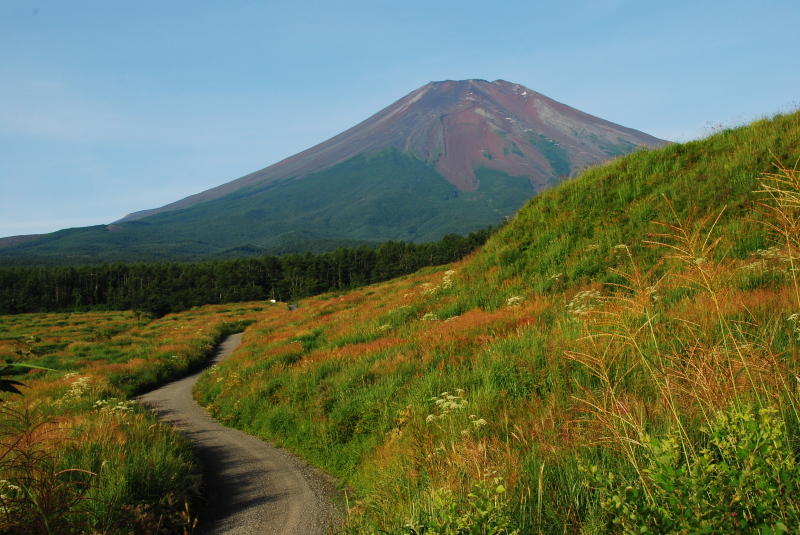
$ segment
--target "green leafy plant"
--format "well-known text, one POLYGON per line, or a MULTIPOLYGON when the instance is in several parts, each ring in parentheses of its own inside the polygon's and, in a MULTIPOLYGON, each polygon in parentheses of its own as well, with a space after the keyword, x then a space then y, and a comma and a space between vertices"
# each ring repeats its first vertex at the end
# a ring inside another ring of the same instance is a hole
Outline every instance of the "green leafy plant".
POLYGON ((800 526, 800 504, 797 499, 800 488, 800 471, 785 433, 785 426, 774 409, 763 409, 755 413, 750 410, 731 409, 719 413, 709 425, 703 428, 708 443, 695 455, 687 454, 677 436, 652 440, 647 448, 648 466, 644 471, 648 479, 630 486, 618 481, 612 473, 604 474, 596 467, 589 469, 591 478, 601 487, 601 505, 607 516, 607 528, 612 533, 646 534, 756 533, 763 534, 797 533, 800 526))
POLYGON ((9 378, 9 377, 20 373, 19 367, 25 368, 52 371, 51 369, 20 362, 22 360, 33 356, 33 349, 40 340, 35 337, 22 339, 23 347, 14 350, 17 358, 9 358, 5 360, 5 364, 0 368, 0 392, 6 392, 21 395, 22 393, 17 387, 26 385, 19 381, 9 378))
POLYGON ((492 475, 474 483, 472 490, 465 499, 448 489, 436 489, 430 492, 430 500, 431 510, 418 521, 409 523, 406 527, 410 535, 511 535, 519 534, 519 530, 513 528, 505 488, 502 477, 492 475))

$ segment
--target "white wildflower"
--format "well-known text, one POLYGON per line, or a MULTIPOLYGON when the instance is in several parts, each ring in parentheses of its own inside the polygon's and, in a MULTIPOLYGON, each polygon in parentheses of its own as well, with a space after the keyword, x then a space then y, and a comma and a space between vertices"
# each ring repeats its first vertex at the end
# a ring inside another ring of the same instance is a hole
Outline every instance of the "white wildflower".
POLYGON ((479 418, 479 419, 472 420, 472 424, 475 429, 482 427, 487 425, 487 421, 483 418, 479 418))
POLYGON ((782 260, 787 261, 789 260, 788 256, 784 255, 782 251, 777 246, 773 246, 766 249, 758 249, 750 255, 760 257, 763 259, 782 260))
POLYGON ((464 391, 461 389, 457 389, 455 395, 448 392, 443 392, 438 396, 430 399, 434 402, 435 412, 426 418, 426 422, 430 422, 434 420, 444 418, 453 412, 463 410, 468 404, 467 400, 463 397, 464 391))
POLYGON ((567 313, 576 318, 585 316, 599 307, 601 296, 600 292, 596 290, 586 290, 576 294, 567 306, 567 313))
POLYGON ((95 408, 103 412, 115 414, 127 413, 132 412, 136 403, 134 400, 115 400, 117 399, 107 400, 103 399, 95 402, 95 408))
MULTIPOLYGON (((22 488, 12 483, 7 480, 0 480, 0 496, 3 500, 7 500, 16 498, 16 497, 25 494, 22 488)), ((0 507, 0 513, 6 513, 7 509, 4 507, 0 507)))
POLYGON ((452 278, 456 271, 452 270, 447 270, 444 275, 444 277, 441 284, 441 288, 446 289, 451 288, 453 283, 452 278))
POLYGON ((71 384, 68 392, 64 395, 62 399, 67 401, 72 400, 76 400, 82 397, 85 392, 89 387, 89 377, 82 376, 78 378, 71 384))
POLYGON ((783 264, 791 261, 792 259, 776 246, 772 246, 767 249, 759 249, 749 254, 756 260, 751 263, 743 265, 740 269, 744 271, 775 272, 782 272, 787 268, 783 264))
POLYGON ((438 286, 434 286, 430 283, 424 283, 420 286, 422 286, 422 294, 428 295, 434 293, 438 288, 438 286))
POLYGON ((434 293, 441 289, 447 289, 451 288, 453 283, 452 278, 455 273, 455 270, 447 270, 444 274, 444 276, 440 285, 435 285, 435 286, 431 283, 422 283, 422 294, 429 295, 434 293))
POLYGON ((754 262, 747 264, 742 265, 739 269, 743 271, 758 271, 760 272, 769 271, 770 267, 768 261, 764 259, 761 259, 754 262))
POLYGON ((512 307, 517 306, 525 299, 521 296, 512 296, 507 299, 506 304, 508 307, 512 307))

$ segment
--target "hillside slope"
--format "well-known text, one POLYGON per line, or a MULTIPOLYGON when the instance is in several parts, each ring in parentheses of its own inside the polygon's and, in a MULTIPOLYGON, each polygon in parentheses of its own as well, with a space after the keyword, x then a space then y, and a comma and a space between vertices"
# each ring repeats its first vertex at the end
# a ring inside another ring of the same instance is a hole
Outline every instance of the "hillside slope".
POLYGON ((113 224, 65 230, 32 239, 25 237, 0 240, 0 265, 98 264, 104 262, 187 261, 247 254, 328 251, 343 245, 376 244, 390 240, 421 242, 437 240, 450 233, 463 235, 499 223, 510 216, 532 196, 588 166, 643 148, 661 146, 667 143, 646 134, 583 113, 516 84, 500 81, 467 80, 429 83, 361 123, 323 143, 262 170, 160 208, 133 213, 113 224))
MULTIPOLYGON (((800 371, 800 346, 791 314, 800 309, 792 266, 800 240, 796 230, 783 235, 789 242, 771 244, 769 228, 787 230, 780 218, 793 213, 762 194, 762 180, 800 196, 800 174, 775 168, 776 162, 792 166, 800 157, 800 114, 794 113, 719 133, 708 139, 624 157, 534 198, 511 223, 474 256, 446 270, 432 269, 351 293, 302 301, 299 311, 273 310, 246 331, 242 350, 200 380, 199 397, 219 419, 290 448, 341 477, 360 493, 350 507, 350 527, 357 532, 419 533, 459 521, 483 530, 520 529, 522 533, 619 533, 619 522, 651 522, 650 516, 616 516, 611 496, 621 488, 637 489, 666 515, 684 498, 657 497, 644 467, 659 475, 658 448, 681 444, 675 463, 713 462, 692 452, 723 447, 710 440, 702 429, 720 429, 734 437, 769 424, 778 449, 797 439, 799 396, 793 384, 800 371), (588 475, 579 467, 596 465, 617 475, 614 481, 588 475), (666 446, 651 446, 650 437, 672 437, 666 446), (763 174, 774 172, 787 181, 782 184, 763 174), (734 422, 749 418, 754 424, 739 428, 734 422), (730 418, 715 415, 733 406, 730 418), (774 412, 753 412, 753 404, 774 412), (770 424, 776 413, 784 424, 770 424)), ((758 490, 735 500, 728 492, 736 485, 720 476, 716 490, 696 491, 723 504, 687 505, 688 516, 670 520, 685 528, 697 512, 723 531, 795 524, 800 518, 786 485, 777 489, 768 506, 757 508, 758 490), (730 504, 736 502, 738 527, 731 525, 730 504)), ((730 457, 727 477, 739 477, 740 461, 730 457)), ((668 480, 672 490, 702 483, 668 480)), ((800 474, 787 467, 786 481, 800 482, 800 474)), ((620 504, 638 495, 623 492, 620 504)), ((681 474, 674 466, 665 478, 681 474)))

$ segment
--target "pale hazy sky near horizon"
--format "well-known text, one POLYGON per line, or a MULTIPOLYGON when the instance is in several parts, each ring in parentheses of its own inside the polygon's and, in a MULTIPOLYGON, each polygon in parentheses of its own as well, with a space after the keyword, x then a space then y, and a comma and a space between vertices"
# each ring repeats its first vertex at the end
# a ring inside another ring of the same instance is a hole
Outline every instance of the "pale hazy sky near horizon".
POLYGON ((135 211, 154 208, 229 181, 282 160, 346 130, 428 82, 449 79, 501 79, 520 84, 587 113, 672 141, 686 141, 707 135, 716 125, 733 126, 797 108, 800 97, 800 3, 796 0, 727 1, 569 0, 560 1, 382 0, 215 2, 211 1, 3 0, 0 4, 0 237, 109 223, 135 211))

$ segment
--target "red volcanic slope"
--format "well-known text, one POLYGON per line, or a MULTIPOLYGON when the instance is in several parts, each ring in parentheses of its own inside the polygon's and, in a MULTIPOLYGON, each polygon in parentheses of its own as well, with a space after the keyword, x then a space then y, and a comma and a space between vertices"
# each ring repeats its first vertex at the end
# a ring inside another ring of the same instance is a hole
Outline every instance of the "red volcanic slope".
POLYGON ((483 166, 515 176, 527 176, 536 191, 543 190, 555 174, 550 162, 529 140, 532 135, 543 135, 566 150, 573 171, 590 164, 607 160, 609 146, 662 146, 666 142, 638 131, 620 126, 574 109, 520 85, 504 81, 467 80, 432 82, 418 89, 354 127, 316 146, 259 171, 160 208, 130 214, 119 221, 130 221, 165 211, 183 208, 228 194, 246 186, 293 177, 299 178, 325 169, 362 153, 373 153, 391 147, 414 155, 434 165, 438 172, 462 191, 474 191, 478 187, 474 167, 483 166))

